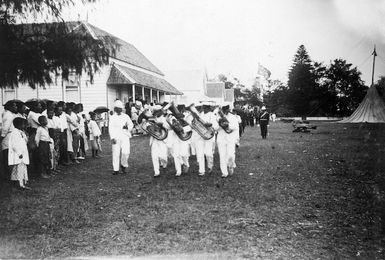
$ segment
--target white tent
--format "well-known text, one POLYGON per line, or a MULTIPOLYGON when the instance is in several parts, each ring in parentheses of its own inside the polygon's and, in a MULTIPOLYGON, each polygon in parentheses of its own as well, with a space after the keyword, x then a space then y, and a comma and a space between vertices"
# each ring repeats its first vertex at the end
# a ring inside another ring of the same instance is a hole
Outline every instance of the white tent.
POLYGON ((385 104, 384 100, 380 97, 376 88, 373 84, 368 90, 366 95, 361 103, 351 116, 339 122, 342 123, 359 123, 363 122, 372 123, 385 123, 385 104))

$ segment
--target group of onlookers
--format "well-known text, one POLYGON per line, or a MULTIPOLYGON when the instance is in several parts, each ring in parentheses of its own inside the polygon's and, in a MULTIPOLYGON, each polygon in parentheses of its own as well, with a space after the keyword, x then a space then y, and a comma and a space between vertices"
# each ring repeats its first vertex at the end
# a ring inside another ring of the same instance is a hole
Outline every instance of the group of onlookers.
POLYGON ((3 178, 9 179, 16 182, 21 189, 29 189, 28 185, 28 175, 35 175, 44 178, 49 178, 53 175, 61 172, 61 167, 74 163, 76 164, 85 159, 89 140, 92 152, 92 157, 99 157, 101 132, 99 126, 96 121, 96 113, 92 112, 88 114, 83 113, 83 105, 71 102, 67 103, 60 101, 59 102, 35 100, 25 103, 18 100, 10 100, 4 106, 5 110, 2 115, 1 143, 2 149, 3 178))

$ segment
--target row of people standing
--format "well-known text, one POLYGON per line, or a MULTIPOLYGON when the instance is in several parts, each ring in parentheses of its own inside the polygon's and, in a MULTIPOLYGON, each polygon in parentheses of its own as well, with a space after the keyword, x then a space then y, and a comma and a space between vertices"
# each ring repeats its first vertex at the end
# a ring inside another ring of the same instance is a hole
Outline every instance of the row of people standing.
MULTIPOLYGON (((5 105, 5 110, 2 116, 2 149, 5 175, 3 177, 19 182, 19 187, 26 188, 25 184, 28 179, 28 174, 23 174, 24 165, 28 165, 28 173, 36 175, 46 179, 53 175, 61 172, 59 165, 65 166, 74 163, 78 164, 84 158, 88 147, 87 134, 98 142, 100 131, 98 126, 95 121, 95 115, 91 115, 91 120, 87 120, 83 112, 83 108, 82 104, 49 101, 43 102, 37 100, 26 103, 10 100, 5 105), (19 137, 17 142, 10 141, 10 137, 19 137), (28 151, 27 155, 18 153, 26 150, 28 151)), ((93 156, 98 156, 98 152, 100 145, 92 145, 93 156)))

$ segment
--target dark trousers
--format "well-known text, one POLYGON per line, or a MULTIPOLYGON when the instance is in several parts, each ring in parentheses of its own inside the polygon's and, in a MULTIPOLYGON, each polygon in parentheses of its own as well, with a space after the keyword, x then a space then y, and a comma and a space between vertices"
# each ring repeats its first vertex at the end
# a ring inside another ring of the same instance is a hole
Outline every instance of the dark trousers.
POLYGON ((67 150, 67 132, 65 129, 64 131, 60 133, 59 140, 59 149, 60 153, 59 160, 59 164, 67 163, 69 162, 69 158, 67 150))
POLYGON ((50 143, 45 141, 40 141, 37 149, 38 159, 38 168, 39 174, 50 174, 51 165, 51 161, 52 155, 50 149, 50 143))
POLYGON ((82 134, 80 137, 80 151, 78 151, 82 153, 81 155, 85 157, 86 156, 85 145, 85 140, 83 136, 82 134))
POLYGON ((267 121, 261 120, 260 123, 261 135, 263 139, 266 139, 267 135, 267 121))

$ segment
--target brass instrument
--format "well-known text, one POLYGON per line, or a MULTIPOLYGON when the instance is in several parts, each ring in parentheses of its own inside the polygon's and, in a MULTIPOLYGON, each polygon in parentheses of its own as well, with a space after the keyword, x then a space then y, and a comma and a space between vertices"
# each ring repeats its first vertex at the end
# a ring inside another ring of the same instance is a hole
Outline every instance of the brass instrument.
POLYGON ((215 131, 213 127, 212 126, 208 127, 206 126, 204 121, 203 121, 199 115, 199 113, 195 107, 193 103, 189 106, 185 108, 190 111, 193 117, 193 119, 191 123, 190 124, 191 128, 195 130, 203 139, 208 140, 214 137, 215 133, 215 131))
POLYGON ((220 108, 218 111, 218 116, 219 114, 220 118, 218 122, 219 126, 228 134, 232 133, 234 131, 229 129, 229 123, 222 110, 220 108))
POLYGON ((190 127, 188 127, 189 125, 184 119, 184 115, 175 107, 174 103, 170 103, 172 104, 166 106, 165 108, 169 108, 167 109, 170 110, 172 114, 166 115, 166 119, 169 124, 171 128, 182 141, 186 141, 190 139, 192 135, 192 131, 190 127))
POLYGON ((140 114, 138 118, 138 123, 142 130, 144 131, 156 139, 161 141, 167 138, 168 134, 168 131, 164 127, 159 125, 156 123, 154 118, 149 110, 147 109, 140 114))

